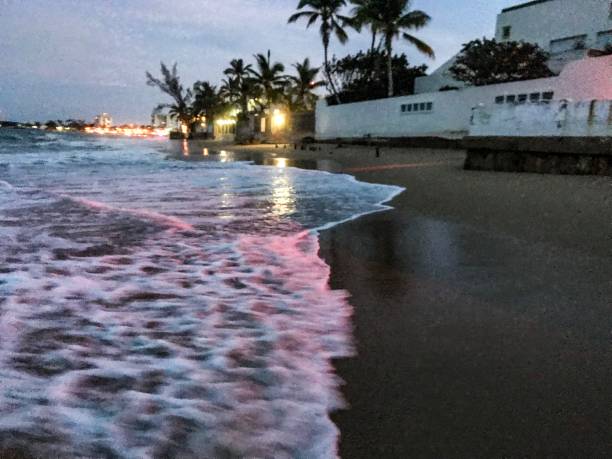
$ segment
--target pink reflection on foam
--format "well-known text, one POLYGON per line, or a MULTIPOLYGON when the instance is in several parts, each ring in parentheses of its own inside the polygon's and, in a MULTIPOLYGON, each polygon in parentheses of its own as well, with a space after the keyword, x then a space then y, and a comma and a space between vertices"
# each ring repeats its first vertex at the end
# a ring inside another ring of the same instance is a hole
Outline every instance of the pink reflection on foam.
MULTIPOLYGON (((24 266, 23 278, 0 319, 0 329, 7 345, 0 349, 0 361, 7 377, 0 384, 0 414, 28 431, 42 425, 58 434, 53 447, 69 456, 77 453, 96 456, 90 448, 96 441, 131 457, 155 457, 172 441, 167 430, 173 419, 182 421, 172 426, 184 441, 176 457, 215 457, 216 451, 232 450, 242 457, 337 457, 338 431, 328 414, 343 405, 331 359, 353 355, 350 333, 350 310, 346 292, 331 290, 328 284, 330 269, 319 257, 318 237, 295 226, 295 232, 280 236, 229 235, 222 239, 197 230, 187 238, 170 231, 161 232, 120 256, 95 256, 65 260, 45 257, 46 269, 56 269, 62 278, 40 277, 38 259, 24 266), (24 363, 31 369, 41 365, 53 372, 42 379, 22 372, 24 363), (199 436, 203 431, 209 435, 203 443, 199 436), (41 397, 49 403, 39 407, 41 397)), ((97 201, 79 202, 103 210, 117 210, 97 201)), ((39 254, 49 250, 41 245, 39 254)))
POLYGON ((148 210, 138 209, 131 209, 112 206, 101 202, 89 199, 67 196, 63 196, 69 199, 80 204, 93 209, 111 212, 121 212, 131 214, 138 217, 153 221, 180 231, 194 231, 194 226, 179 218, 148 210))

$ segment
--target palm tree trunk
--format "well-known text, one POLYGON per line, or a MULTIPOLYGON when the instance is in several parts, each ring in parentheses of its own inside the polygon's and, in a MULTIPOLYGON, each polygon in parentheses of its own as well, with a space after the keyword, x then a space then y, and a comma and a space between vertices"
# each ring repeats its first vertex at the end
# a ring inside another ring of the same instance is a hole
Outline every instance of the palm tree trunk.
POLYGON ((248 99, 247 97, 243 95, 241 103, 242 107, 241 106, 242 112, 242 116, 244 119, 248 119, 248 99))
POLYGON ((372 54, 374 53, 376 45, 376 41, 377 35, 376 30, 372 30, 372 39, 371 46, 370 50, 372 54))
POLYGON ((326 76, 330 85, 330 87, 338 105, 341 104, 341 101, 331 76, 328 55, 328 49, 329 45, 328 40, 324 40, 324 64, 326 76))
POLYGON ((387 38, 386 46, 387 54, 387 62, 388 84, 388 97, 393 97, 394 93, 393 71, 392 66, 392 46, 391 39, 387 38))

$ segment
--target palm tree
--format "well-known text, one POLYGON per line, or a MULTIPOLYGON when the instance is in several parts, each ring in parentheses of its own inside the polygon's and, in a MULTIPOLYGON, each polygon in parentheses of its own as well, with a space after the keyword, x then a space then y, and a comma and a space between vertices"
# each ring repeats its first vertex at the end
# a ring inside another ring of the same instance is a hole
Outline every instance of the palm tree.
POLYGON ((295 102, 294 109, 312 110, 318 98, 313 91, 316 88, 326 84, 322 81, 316 81, 316 78, 321 68, 316 67, 311 67, 310 59, 306 58, 302 63, 296 63, 292 65, 296 69, 297 75, 288 77, 292 83, 289 96, 291 100, 295 102))
POLYGON ((207 123, 213 123, 217 114, 222 108, 223 102, 219 90, 208 82, 199 81, 194 84, 193 89, 194 98, 192 106, 192 114, 196 117, 205 115, 207 119, 207 123))
POLYGON ((253 83, 258 86, 264 99, 263 105, 265 109, 270 109, 271 105, 280 99, 287 82, 286 76, 283 74, 285 69, 284 65, 279 62, 272 62, 269 49, 267 55, 259 54, 255 55, 257 69, 250 69, 247 71, 251 74, 253 83))
POLYGON ((177 66, 176 62, 170 70, 162 61, 161 66, 162 78, 153 77, 151 73, 146 72, 147 81, 147 85, 157 87, 164 93, 173 98, 173 103, 161 103, 155 108, 154 113, 157 113, 164 109, 169 109, 169 114, 177 118, 185 130, 185 135, 189 136, 192 122, 194 117, 191 104, 193 99, 193 92, 189 89, 184 89, 180 82, 180 78, 177 72, 177 66))
POLYGON ((237 80, 231 77, 222 80, 219 92, 222 98, 226 101, 231 104, 235 104, 237 101, 237 93, 238 91, 237 80))
POLYGON ((426 43, 406 31, 417 30, 427 25, 431 20, 430 16, 420 10, 410 10, 411 0, 373 0, 371 7, 372 16, 369 23, 382 35, 385 47, 387 62, 388 86, 388 96, 393 98, 394 92, 392 61, 393 41, 397 38, 401 37, 416 47, 418 51, 432 58, 435 56, 433 49, 426 43))
POLYGON ((251 76, 252 68, 251 64, 246 65, 242 59, 234 59, 230 62, 230 66, 223 72, 228 78, 222 82, 223 84, 221 89, 224 95, 232 104, 236 104, 241 111, 240 117, 244 118, 248 115, 249 107, 249 101, 257 97, 257 91, 256 84, 251 76))
POLYGON ((350 0, 354 7, 351 12, 352 16, 352 20, 351 24, 359 33, 363 27, 366 26, 370 28, 372 36, 370 51, 372 54, 376 49, 376 42, 378 34, 378 30, 377 28, 378 22, 376 16, 378 11, 377 4, 377 0, 350 0))
POLYGON ((245 79, 249 77, 249 73, 252 69, 252 65, 250 64, 245 65, 243 59, 233 59, 230 63, 229 68, 225 69, 224 74, 229 77, 237 79, 239 81, 245 79))
POLYGON ((334 35, 342 45, 348 41, 348 36, 344 28, 346 25, 351 23, 351 18, 341 15, 341 10, 346 4, 346 0, 300 0, 297 9, 301 10, 291 16, 288 21, 290 24, 296 22, 302 18, 308 19, 307 28, 319 20, 321 24, 320 30, 324 51, 324 67, 326 76, 331 90, 335 97, 337 102, 340 103, 340 99, 336 88, 330 73, 329 56, 329 47, 332 35, 334 35), (304 10, 307 7, 311 9, 304 10))

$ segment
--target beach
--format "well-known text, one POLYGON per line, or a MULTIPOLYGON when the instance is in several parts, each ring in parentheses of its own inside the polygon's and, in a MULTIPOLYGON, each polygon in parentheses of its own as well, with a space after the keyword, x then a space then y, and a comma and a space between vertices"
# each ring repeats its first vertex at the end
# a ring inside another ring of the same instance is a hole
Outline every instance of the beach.
POLYGON ((333 416, 341 432, 341 457, 605 457, 611 448, 609 379, 612 375, 611 321, 612 274, 612 183, 608 178, 462 171, 463 151, 380 149, 378 158, 375 148, 321 145, 306 151, 260 146, 235 150, 262 163, 276 157, 292 158, 297 164, 323 167, 334 172, 352 172, 359 180, 403 186, 407 190, 391 202, 392 210, 365 216, 321 233, 321 255, 331 267, 331 287, 350 291, 357 357, 335 362, 349 407, 333 416))
POLYGON ((330 144, 239 146, 215 142, 115 139, 36 132, 3 132, 0 169, 0 336, 0 457, 147 457, 391 457, 605 457, 610 447, 611 305, 611 184, 608 178, 463 171, 463 150, 381 148, 330 144))

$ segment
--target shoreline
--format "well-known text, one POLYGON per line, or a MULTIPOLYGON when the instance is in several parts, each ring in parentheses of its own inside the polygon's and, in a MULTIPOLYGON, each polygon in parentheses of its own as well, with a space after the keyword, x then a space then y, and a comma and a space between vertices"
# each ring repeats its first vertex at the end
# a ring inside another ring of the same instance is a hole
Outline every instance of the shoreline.
POLYGON ((612 350, 610 344, 612 283, 608 280, 612 267, 612 182, 609 178, 463 171, 463 151, 381 149, 379 158, 373 148, 316 146, 309 152, 270 147, 224 147, 261 163, 281 157, 329 171, 351 173, 358 180, 406 187, 406 191, 388 203, 394 209, 367 215, 320 232, 320 255, 331 267, 330 287, 350 291, 357 357, 333 362, 344 383, 342 390, 350 408, 331 415, 341 432, 340 457, 603 457, 610 451, 610 392, 607 385, 612 375, 612 350))

